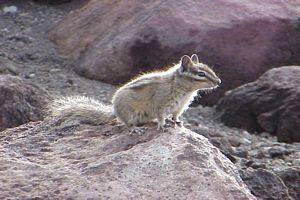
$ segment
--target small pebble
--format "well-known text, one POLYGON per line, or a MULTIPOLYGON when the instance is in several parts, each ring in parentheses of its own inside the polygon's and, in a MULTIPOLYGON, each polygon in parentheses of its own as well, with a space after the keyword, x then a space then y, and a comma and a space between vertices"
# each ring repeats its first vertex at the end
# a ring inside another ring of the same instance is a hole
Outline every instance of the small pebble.
POLYGON ((238 137, 234 136, 230 136, 229 135, 228 140, 231 145, 231 146, 236 147, 240 146, 241 144, 241 139, 238 137))
POLYGON ((3 12, 6 14, 15 14, 18 10, 19 9, 15 6, 6 6, 3 8, 3 12))
POLYGON ((36 75, 33 73, 31 73, 31 75, 30 73, 28 77, 30 78, 34 78, 36 75))
POLYGON ((58 68, 54 68, 49 71, 51 73, 56 73, 61 71, 62 70, 58 68))
POLYGON ((243 149, 236 149, 235 151, 235 155, 242 158, 247 158, 248 155, 248 151, 243 149))
POLYGON ((0 30, 1 32, 5 33, 9 33, 9 29, 8 28, 4 28, 0 30))
POLYGON ((294 159, 296 160, 293 160, 292 164, 293 162, 293 165, 298 166, 300 166, 300 159, 294 159))
POLYGON ((72 79, 68 79, 67 82, 68 84, 73 85, 74 85, 74 81, 72 79))
POLYGON ((250 140, 246 138, 242 138, 241 140, 243 144, 248 145, 250 145, 252 143, 251 140, 250 140))
POLYGON ((282 155, 288 155, 289 153, 286 148, 279 146, 274 146, 276 147, 271 147, 268 151, 268 152, 272 158, 284 156, 282 155))
POLYGON ((260 169, 258 168, 266 169, 266 164, 262 163, 259 163, 255 162, 251 164, 251 167, 254 169, 260 169))

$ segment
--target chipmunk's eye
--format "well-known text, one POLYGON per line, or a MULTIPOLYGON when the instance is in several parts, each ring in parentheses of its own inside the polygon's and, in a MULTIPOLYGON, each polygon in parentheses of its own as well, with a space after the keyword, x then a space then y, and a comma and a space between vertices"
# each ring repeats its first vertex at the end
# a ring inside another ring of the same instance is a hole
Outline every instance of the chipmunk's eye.
POLYGON ((206 75, 205 72, 204 72, 200 71, 202 72, 198 72, 198 76, 203 77, 207 76, 206 75))

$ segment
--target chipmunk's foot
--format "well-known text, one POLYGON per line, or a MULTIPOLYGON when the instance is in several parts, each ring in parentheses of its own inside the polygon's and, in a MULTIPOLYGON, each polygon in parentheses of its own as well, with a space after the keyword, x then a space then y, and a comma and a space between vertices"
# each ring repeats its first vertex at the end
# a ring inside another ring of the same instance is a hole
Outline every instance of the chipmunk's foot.
POLYGON ((158 125, 157 130, 160 131, 165 132, 167 127, 165 123, 164 125, 160 126, 161 125, 158 125))
POLYGON ((172 119, 166 119, 166 125, 167 123, 170 127, 170 125, 174 126, 175 125, 175 121, 172 119))
POLYGON ((160 126, 158 126, 157 130, 161 131, 162 132, 168 132, 166 131, 170 128, 174 128, 175 127, 174 122, 171 122, 171 119, 170 121, 165 123, 164 125, 160 126))
POLYGON ((129 135, 140 135, 144 134, 147 129, 147 127, 135 127, 131 129, 130 130, 129 135))

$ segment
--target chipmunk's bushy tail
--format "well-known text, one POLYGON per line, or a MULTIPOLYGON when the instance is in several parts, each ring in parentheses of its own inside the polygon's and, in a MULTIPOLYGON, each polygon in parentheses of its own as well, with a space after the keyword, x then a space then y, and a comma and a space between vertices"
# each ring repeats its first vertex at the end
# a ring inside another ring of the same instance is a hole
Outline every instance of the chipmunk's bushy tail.
POLYGON ((67 97, 57 98, 49 104, 47 108, 51 116, 59 117, 64 120, 75 120, 86 123, 91 124, 102 124, 107 123, 115 118, 113 107, 110 105, 105 105, 98 101, 92 98, 81 96, 69 96, 67 97))

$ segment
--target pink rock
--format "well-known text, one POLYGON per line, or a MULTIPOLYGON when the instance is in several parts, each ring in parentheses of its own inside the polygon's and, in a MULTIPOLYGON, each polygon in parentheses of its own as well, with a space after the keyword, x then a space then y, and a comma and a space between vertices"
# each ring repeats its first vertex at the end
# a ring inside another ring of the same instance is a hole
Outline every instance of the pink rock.
POLYGON ((152 69, 158 69, 178 61, 183 54, 197 53, 203 62, 212 65, 223 81, 223 87, 207 99, 202 102, 209 105, 214 104, 221 95, 227 90, 256 79, 264 72, 270 68, 282 65, 288 65, 300 62, 299 52, 300 38, 299 24, 300 8, 300 2, 293 0, 283 1, 279 0, 251 1, 229 0, 199 1, 195 0, 180 1, 172 0, 140 1, 134 0, 128 1, 107 0, 99 1, 93 0, 82 8, 69 15, 52 30, 50 35, 52 39, 59 47, 62 53, 66 55, 73 61, 75 69, 78 73, 90 78, 116 84, 124 82, 140 72, 152 69))
POLYGON ((235 166, 215 147, 202 136, 183 128, 170 129, 162 133, 153 128, 149 128, 141 135, 129 135, 128 129, 109 126, 94 126, 80 125, 75 123, 67 124, 47 120, 41 123, 30 124, 5 131, 0 134, 1 155, 0 160, 0 182, 1 188, 0 199, 18 198, 25 199, 29 198, 44 199, 171 199, 223 199, 234 200, 238 199, 251 200, 255 199, 241 179, 235 166))

